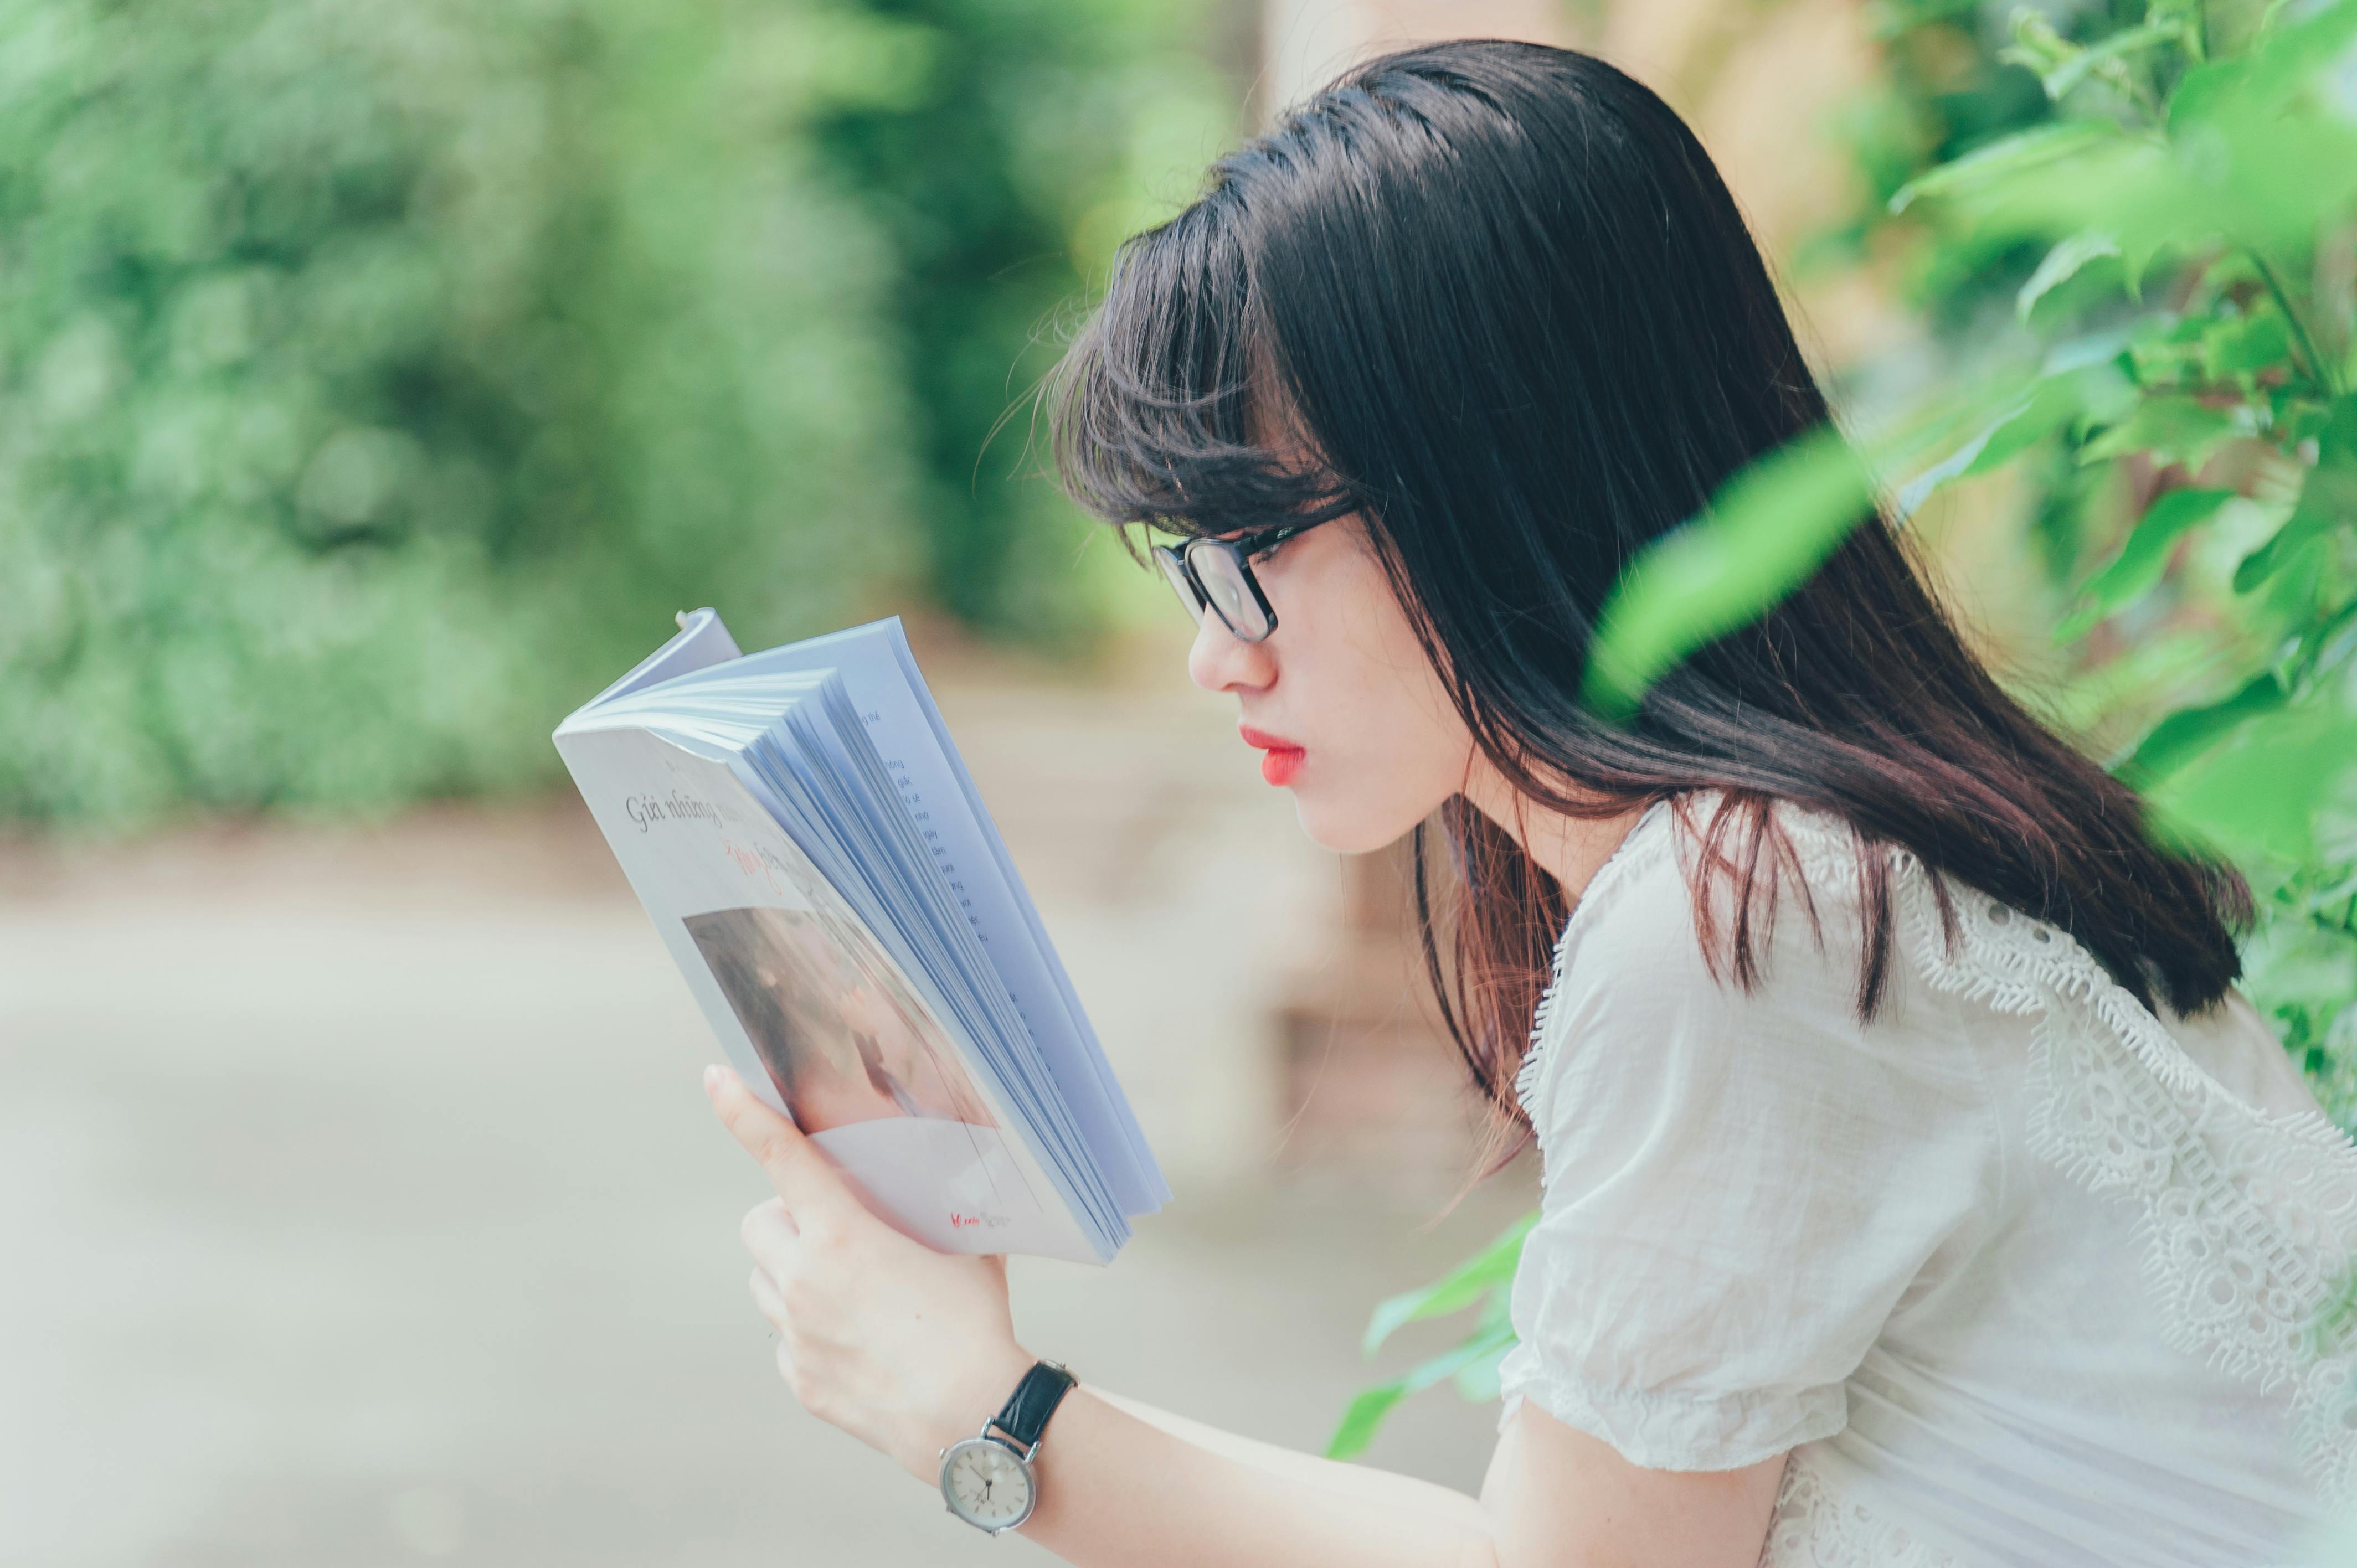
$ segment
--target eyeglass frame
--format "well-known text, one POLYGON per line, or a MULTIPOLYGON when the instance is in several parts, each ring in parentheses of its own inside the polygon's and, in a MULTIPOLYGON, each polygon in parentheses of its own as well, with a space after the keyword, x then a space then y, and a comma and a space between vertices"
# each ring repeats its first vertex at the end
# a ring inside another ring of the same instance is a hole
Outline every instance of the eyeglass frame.
POLYGON ((1251 556, 1267 553, 1297 535, 1337 519, 1329 517, 1275 526, 1228 539, 1199 534, 1176 547, 1159 543, 1151 546, 1151 553, 1162 564, 1175 592, 1182 580, 1191 595, 1191 603, 1182 595, 1182 601, 1199 627, 1206 610, 1217 617, 1229 634, 1245 642, 1260 642, 1277 630, 1278 618, 1251 565, 1251 556), (1266 628, 1256 636, 1245 636, 1210 596, 1189 557, 1198 547, 1218 550, 1230 557, 1265 619, 1266 628))

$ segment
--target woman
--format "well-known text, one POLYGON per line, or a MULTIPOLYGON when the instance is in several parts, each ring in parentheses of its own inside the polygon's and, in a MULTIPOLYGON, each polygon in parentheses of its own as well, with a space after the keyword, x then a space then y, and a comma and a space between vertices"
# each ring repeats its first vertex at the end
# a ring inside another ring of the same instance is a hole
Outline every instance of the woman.
MULTIPOLYGON (((1352 72, 1217 166, 1192 208, 1132 242, 1058 382, 1059 454, 1073 491, 1109 520, 1186 536, 1163 564, 1200 622, 1189 674, 1225 693, 1319 843, 1362 852, 1437 820, 1454 892, 1426 947, 1475 1080, 1540 1148, 1544 1210, 1521 1258, 1500 1441, 1480 1498, 1241 1441, 1082 1387, 1053 1408, 1026 1534, 1081 1564, 2205 1564, 2283 1562, 2357 1470, 2344 1339, 2311 1334, 2357 1236, 2357 1163, 2233 984, 2248 894, 2230 870, 2152 847, 2136 799, 2028 717, 1978 667, 1876 516, 1768 615, 1690 657, 1621 727, 1599 724, 1577 698, 1598 607, 1623 567, 1746 464, 1827 418, 1738 211, 1691 134, 1647 91, 1592 58, 1519 44, 1457 43, 1391 56, 1352 72)), ((793 1130, 717 1074, 715 1101, 781 1191, 747 1219, 755 1291, 802 1400, 928 1479, 1033 1363, 1013 1339, 1000 1267, 916 1249, 864 1214, 793 1130)))

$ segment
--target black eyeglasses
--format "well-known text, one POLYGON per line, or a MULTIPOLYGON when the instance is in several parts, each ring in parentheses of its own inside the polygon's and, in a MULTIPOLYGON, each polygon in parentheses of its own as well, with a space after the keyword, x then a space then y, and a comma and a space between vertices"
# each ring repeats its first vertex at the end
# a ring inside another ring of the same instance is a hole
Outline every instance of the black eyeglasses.
POLYGON ((1265 529, 1232 539, 1193 537, 1177 547, 1157 544, 1151 551, 1184 606, 1200 627, 1207 607, 1234 637, 1248 643, 1263 640, 1276 629, 1276 617, 1250 566, 1250 557, 1265 554, 1284 542, 1331 518, 1265 529))

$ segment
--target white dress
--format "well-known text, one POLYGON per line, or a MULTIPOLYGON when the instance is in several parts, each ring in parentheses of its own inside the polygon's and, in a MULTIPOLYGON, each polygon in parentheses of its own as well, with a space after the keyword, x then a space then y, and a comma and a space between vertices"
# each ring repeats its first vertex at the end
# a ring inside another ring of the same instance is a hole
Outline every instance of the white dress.
POLYGON ((2324 1329, 2357 1242, 2357 1149, 2324 1118, 2262 1019, 2239 994, 2193 1020, 2156 1017, 2061 931, 1953 883, 1958 928, 1953 950, 1943 935, 1927 871, 1891 851, 1894 943, 1883 1012, 1870 1026, 1857 1021, 1857 850, 1837 822, 1780 809, 1801 857, 1824 943, 1788 882, 1757 991, 1719 983, 1704 966, 1683 866, 1694 845, 1666 805, 1642 817, 1576 906, 1517 1088, 1544 1157, 1543 1215, 1525 1244, 1511 1302, 1519 1343, 1501 1372, 1508 1420, 1523 1398, 1647 1468, 1719 1471, 1791 1453, 1762 1563, 1786 1568, 2276 1564, 2294 1562, 2316 1523, 2343 1507, 2357 1474, 2351 1336, 2324 1329))

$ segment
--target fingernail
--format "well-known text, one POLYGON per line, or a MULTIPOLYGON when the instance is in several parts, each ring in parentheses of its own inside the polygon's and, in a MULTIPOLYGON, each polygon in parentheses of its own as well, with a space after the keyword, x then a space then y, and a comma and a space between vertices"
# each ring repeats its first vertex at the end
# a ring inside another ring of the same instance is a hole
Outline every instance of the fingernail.
POLYGON ((716 1065, 706 1065, 703 1076, 703 1083, 707 1095, 716 1095, 722 1084, 724 1069, 716 1065))

